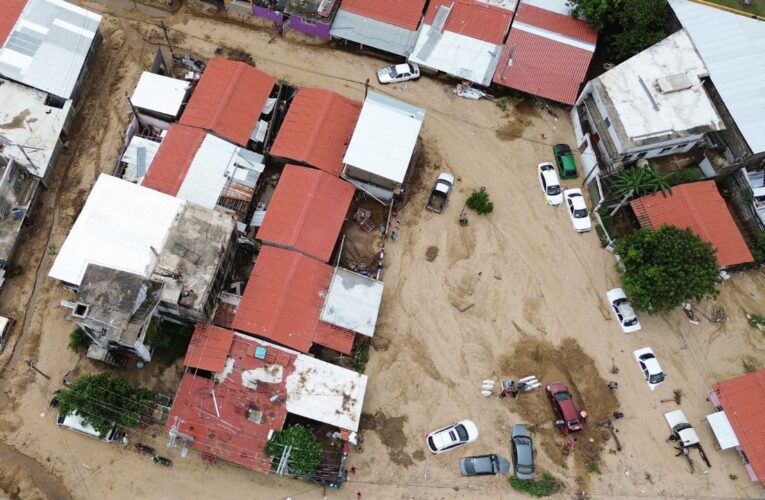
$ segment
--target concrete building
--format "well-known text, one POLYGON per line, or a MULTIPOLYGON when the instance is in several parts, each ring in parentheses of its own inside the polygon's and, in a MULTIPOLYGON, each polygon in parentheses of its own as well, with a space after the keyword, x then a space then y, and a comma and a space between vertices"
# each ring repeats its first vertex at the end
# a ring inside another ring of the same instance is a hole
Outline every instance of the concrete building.
POLYGON ((13 160, 0 156, 0 287, 3 283, 7 271, 17 250, 26 221, 34 207, 37 196, 40 190, 40 180, 36 177, 31 175, 27 169, 13 160))
POLYGON ((416 162, 418 155, 418 142, 419 134, 425 115, 425 110, 371 91, 365 101, 354 132, 343 160, 342 177, 386 205, 390 203, 395 195, 400 193, 411 166, 416 162))
POLYGON ((587 83, 571 112, 578 146, 586 152, 585 175, 589 176, 596 167, 603 173, 615 171, 642 158, 652 158, 687 152, 699 144, 707 133, 724 129, 724 125, 704 88, 702 79, 708 75, 707 70, 686 32, 681 30, 587 83))
POLYGON ((148 115, 169 122, 175 122, 180 115, 183 107, 187 101, 191 86, 189 82, 145 71, 142 74, 130 99, 131 104, 138 113, 148 115))
MULTIPOLYGON (((62 0, 27 0, 14 26, 9 32, 0 49, 0 75, 49 94, 51 100, 62 106, 67 99, 77 103, 89 71, 101 42, 100 26, 101 16, 62 0)), ((11 11, 16 3, 11 1, 11 11)))

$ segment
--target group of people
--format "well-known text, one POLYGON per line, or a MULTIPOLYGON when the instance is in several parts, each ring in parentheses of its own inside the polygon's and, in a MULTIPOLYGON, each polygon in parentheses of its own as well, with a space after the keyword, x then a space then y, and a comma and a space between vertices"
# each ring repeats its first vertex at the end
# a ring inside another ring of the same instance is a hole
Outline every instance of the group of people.
POLYGON ((504 398, 508 396, 515 398, 517 398, 518 394, 525 391, 528 385, 524 382, 516 383, 513 379, 509 379, 503 382, 503 388, 500 394, 500 398, 504 398))

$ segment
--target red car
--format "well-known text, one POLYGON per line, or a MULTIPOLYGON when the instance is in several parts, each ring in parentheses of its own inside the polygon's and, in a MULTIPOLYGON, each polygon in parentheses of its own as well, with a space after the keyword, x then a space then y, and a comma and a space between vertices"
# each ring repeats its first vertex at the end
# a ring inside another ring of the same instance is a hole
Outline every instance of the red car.
POLYGON ((578 410, 574 402, 571 394, 563 383, 557 382, 547 385, 547 394, 556 417, 556 424, 561 430, 563 434, 582 430, 586 413, 578 410))

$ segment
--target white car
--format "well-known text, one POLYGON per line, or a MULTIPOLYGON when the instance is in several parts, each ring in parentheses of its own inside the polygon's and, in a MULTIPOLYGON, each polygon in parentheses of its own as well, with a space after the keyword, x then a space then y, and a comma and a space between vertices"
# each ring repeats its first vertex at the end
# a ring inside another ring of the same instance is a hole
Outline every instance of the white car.
POLYGON ((549 205, 558 206, 563 202, 562 192, 557 173, 554 166, 548 162, 544 162, 539 164, 538 163, 537 172, 542 190, 549 205))
POLYGON ((577 188, 564 190, 563 195, 567 205, 569 216, 572 222, 574 229, 578 232, 586 232, 591 230, 591 222, 588 210, 585 203, 584 197, 581 190, 577 188))
POLYGON ((624 292, 621 288, 616 288, 611 290, 607 291, 607 298, 616 318, 624 333, 632 333, 641 330, 641 326, 635 313, 624 292))
POLYGON ((633 353, 648 384, 650 389, 653 390, 664 381, 665 376, 651 348, 649 347, 645 347, 637 350, 633 353))
POLYGON ((478 429, 474 422, 468 420, 464 420, 456 423, 430 433, 426 439, 427 446, 432 453, 439 454, 467 444, 476 440, 478 436, 478 429))
POLYGON ((420 70, 417 64, 411 63, 403 63, 379 69, 377 73, 378 81, 383 84, 402 82, 416 79, 420 77, 420 70))

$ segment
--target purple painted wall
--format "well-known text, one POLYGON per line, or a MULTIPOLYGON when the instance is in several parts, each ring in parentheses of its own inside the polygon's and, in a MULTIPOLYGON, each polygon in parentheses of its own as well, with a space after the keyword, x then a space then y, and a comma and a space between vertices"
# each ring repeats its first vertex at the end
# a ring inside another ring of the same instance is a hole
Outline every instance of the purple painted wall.
POLYGON ((253 6, 253 16, 259 17, 267 19, 277 23, 279 25, 283 24, 284 18, 283 13, 275 11, 262 7, 257 6, 253 6))
POLYGON ((321 38, 328 40, 330 39, 330 33, 331 23, 305 23, 300 16, 292 15, 290 18, 290 27, 298 31, 321 38))

